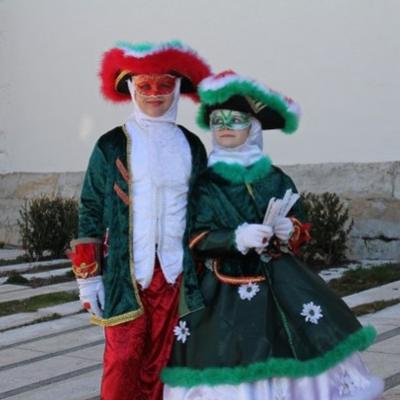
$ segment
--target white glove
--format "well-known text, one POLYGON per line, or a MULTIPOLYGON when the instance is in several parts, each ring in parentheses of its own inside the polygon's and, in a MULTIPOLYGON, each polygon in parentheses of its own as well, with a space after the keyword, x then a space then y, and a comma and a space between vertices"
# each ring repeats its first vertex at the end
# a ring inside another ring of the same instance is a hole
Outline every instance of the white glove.
POLYGON ((288 242, 293 232, 293 224, 291 220, 289 218, 285 217, 277 217, 274 223, 273 228, 274 233, 277 237, 279 239, 284 242, 288 242))
POLYGON ((263 248, 268 245, 269 240, 273 234, 272 228, 268 225, 262 224, 250 224, 244 223, 237 228, 235 232, 235 239, 237 248, 242 254, 246 254, 250 248, 263 248))
POLYGON ((82 279, 76 279, 79 287, 79 295, 82 306, 88 311, 94 315, 101 318, 102 316, 102 310, 104 310, 105 295, 103 281, 101 276, 90 277, 92 278, 82 279))

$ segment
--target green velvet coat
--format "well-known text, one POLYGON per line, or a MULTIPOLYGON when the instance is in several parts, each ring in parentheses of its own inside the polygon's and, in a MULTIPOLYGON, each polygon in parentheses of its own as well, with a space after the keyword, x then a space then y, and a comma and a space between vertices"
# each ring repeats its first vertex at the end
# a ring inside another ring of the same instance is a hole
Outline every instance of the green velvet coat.
MULTIPOLYGON (((135 277, 135 269, 133 261, 132 191, 131 180, 132 173, 130 163, 130 138, 124 127, 117 127, 100 137, 95 146, 90 158, 83 184, 80 201, 79 212, 79 238, 86 237, 104 239, 108 236, 108 255, 102 258, 102 272, 105 289, 105 306, 102 318, 92 317, 92 322, 104 326, 114 325, 134 319, 144 313, 135 277)), ((192 156, 192 171, 189 183, 189 193, 200 171, 206 168, 206 153, 204 147, 199 138, 185 128, 180 126, 189 144, 192 156)))
MULTIPOLYGON (((371 326, 363 329, 348 307, 322 280, 291 253, 285 252, 276 258, 260 256, 253 250, 244 255, 237 250, 235 244, 235 230, 243 223, 261 223, 271 197, 282 198, 287 189, 297 190, 292 180, 278 168, 269 164, 267 159, 263 159, 247 169, 217 164, 202 174, 197 181, 189 202, 187 238, 199 237, 199 232, 209 233, 193 247, 193 253, 186 253, 181 301, 181 324, 188 328, 189 334, 185 341, 176 339, 169 365, 162 373, 163 381, 171 386, 196 386, 200 384, 235 384, 279 376, 295 377, 316 375, 335 365, 354 352, 365 348, 374 340, 375 332, 371 326), (265 280, 250 288, 221 282, 208 266, 210 259, 220 258, 220 272, 229 276, 265 276, 265 280), (311 303, 320 307, 322 317, 305 319, 304 306, 311 303), (256 290, 249 299, 246 295, 246 290, 256 290), (206 266, 199 269, 199 263, 206 266)), ((298 201, 289 214, 304 222, 302 203, 298 201)))

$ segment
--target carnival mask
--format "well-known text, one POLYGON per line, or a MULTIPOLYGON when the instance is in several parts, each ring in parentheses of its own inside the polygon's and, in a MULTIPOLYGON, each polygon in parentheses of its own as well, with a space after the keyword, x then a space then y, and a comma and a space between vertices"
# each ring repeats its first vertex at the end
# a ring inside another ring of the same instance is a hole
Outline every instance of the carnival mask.
POLYGON ((249 114, 237 111, 229 110, 214 110, 210 115, 210 127, 212 131, 225 130, 225 129, 232 130, 242 130, 248 128, 251 124, 251 119, 249 114))
POLYGON ((133 76, 134 84, 135 82, 136 91, 139 95, 146 96, 164 96, 172 94, 175 88, 176 77, 172 75, 166 74, 141 74, 139 75, 133 76))

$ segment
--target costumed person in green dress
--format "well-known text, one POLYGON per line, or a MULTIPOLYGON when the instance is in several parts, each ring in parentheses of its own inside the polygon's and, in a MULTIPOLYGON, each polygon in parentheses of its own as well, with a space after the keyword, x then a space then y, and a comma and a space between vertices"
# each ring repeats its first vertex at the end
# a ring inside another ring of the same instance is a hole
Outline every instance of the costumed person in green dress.
POLYGON ((188 224, 185 238, 190 244, 191 251, 184 253, 184 280, 181 291, 179 322, 174 329, 175 341, 170 362, 162 373, 165 400, 366 400, 378 399, 383 389, 383 380, 370 374, 358 354, 373 343, 376 333, 373 327, 362 327, 349 308, 322 280, 296 257, 299 248, 309 237, 300 197, 292 180, 263 154, 262 130, 279 129, 286 133, 296 131, 300 110, 295 102, 255 81, 229 71, 206 78, 199 86, 201 105, 197 121, 201 126, 212 128, 213 148, 208 161, 208 169, 199 176, 190 194, 188 210, 188 224))
POLYGON ((159 378, 160 371, 166 365, 173 342, 172 332, 177 320, 179 286, 183 263, 182 237, 185 231, 187 195, 195 178, 206 166, 206 153, 203 145, 197 136, 176 123, 178 103, 181 94, 197 100, 197 84, 210 73, 209 65, 193 50, 179 41, 156 44, 143 43, 139 44, 121 43, 104 54, 99 73, 105 98, 114 102, 127 102, 133 105, 132 115, 123 123, 101 136, 94 147, 85 176, 81 194, 79 212, 79 238, 72 243, 71 257, 82 304, 92 315, 91 322, 105 327, 105 345, 101 400, 160 400, 162 396, 162 383, 159 378))

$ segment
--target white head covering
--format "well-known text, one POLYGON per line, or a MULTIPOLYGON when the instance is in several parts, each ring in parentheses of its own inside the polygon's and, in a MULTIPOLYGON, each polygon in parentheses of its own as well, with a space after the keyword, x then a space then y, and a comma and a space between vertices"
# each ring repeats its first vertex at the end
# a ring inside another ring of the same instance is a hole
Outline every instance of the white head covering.
POLYGON ((176 124, 178 102, 180 94, 180 79, 177 78, 173 96, 173 100, 169 108, 164 114, 159 117, 152 117, 143 113, 136 101, 135 94, 136 91, 134 82, 128 80, 128 86, 134 107, 132 116, 127 122, 128 128, 133 126, 140 131, 148 142, 150 169, 153 182, 158 186, 172 186, 176 185, 187 184, 190 176, 191 166, 190 150, 187 141, 182 132, 176 124))
POLYGON ((223 162, 229 164, 239 164, 245 167, 247 167, 253 164, 261 158, 264 157, 263 150, 263 140, 261 124, 256 118, 252 117, 251 120, 251 125, 249 135, 246 140, 242 145, 232 148, 223 147, 217 143, 214 134, 212 140, 213 148, 209 156, 208 162, 208 166, 211 166, 218 162, 223 162))

